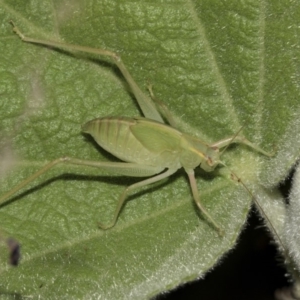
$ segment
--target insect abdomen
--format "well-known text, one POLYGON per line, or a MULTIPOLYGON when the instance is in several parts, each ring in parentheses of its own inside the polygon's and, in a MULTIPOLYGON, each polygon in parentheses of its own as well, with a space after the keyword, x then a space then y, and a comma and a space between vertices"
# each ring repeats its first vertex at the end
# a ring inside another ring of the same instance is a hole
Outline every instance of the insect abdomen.
POLYGON ((135 125, 137 121, 135 119, 123 117, 107 117, 95 119, 86 123, 82 128, 83 132, 91 134, 97 143, 104 149, 120 159, 127 162, 133 162, 143 164, 153 165, 157 165, 157 154, 151 152, 140 143, 131 132, 130 127, 135 125))

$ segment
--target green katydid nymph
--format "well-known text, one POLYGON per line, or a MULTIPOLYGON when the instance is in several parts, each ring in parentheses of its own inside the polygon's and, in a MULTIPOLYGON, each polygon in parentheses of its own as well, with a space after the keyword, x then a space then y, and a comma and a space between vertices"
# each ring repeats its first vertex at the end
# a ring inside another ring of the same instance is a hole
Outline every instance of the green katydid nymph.
POLYGON ((110 57, 119 69, 130 87, 144 116, 135 118, 121 117, 105 117, 92 120, 82 126, 82 131, 91 135, 100 146, 124 162, 106 162, 92 161, 66 157, 61 157, 50 162, 38 171, 23 181, 0 198, 1 203, 47 171, 59 164, 65 164, 80 165, 101 168, 124 176, 143 177, 148 177, 137 183, 128 186, 120 196, 114 215, 110 223, 105 225, 99 224, 102 229, 112 228, 116 223, 120 212, 129 193, 139 188, 159 181, 172 175, 182 167, 187 173, 194 200, 204 217, 222 234, 223 230, 201 203, 193 169, 199 167, 207 172, 213 171, 219 164, 224 165, 220 159, 220 149, 224 149, 232 143, 239 143, 244 144, 265 155, 270 156, 267 152, 256 146, 244 137, 237 134, 211 144, 205 143, 199 139, 178 130, 169 110, 159 101, 155 98, 150 87, 150 97, 143 93, 126 68, 121 59, 116 53, 106 50, 67 44, 53 41, 41 40, 25 37, 12 22, 14 32, 25 42, 39 44, 74 51, 78 51, 110 57), (169 124, 165 124, 165 119, 169 124))

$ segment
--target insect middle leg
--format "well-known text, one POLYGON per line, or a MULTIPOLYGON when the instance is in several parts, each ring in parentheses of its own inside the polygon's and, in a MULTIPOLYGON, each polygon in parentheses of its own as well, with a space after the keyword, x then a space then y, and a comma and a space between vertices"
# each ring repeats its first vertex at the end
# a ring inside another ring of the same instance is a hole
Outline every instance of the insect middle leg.
POLYGON ((139 188, 159 181, 170 176, 175 173, 178 169, 167 169, 166 171, 158 175, 139 182, 131 185, 126 188, 121 195, 119 199, 118 204, 115 211, 114 216, 112 220, 108 225, 104 225, 100 222, 99 225, 102 229, 108 229, 114 226, 115 225, 119 215, 126 200, 127 196, 130 192, 139 188))
POLYGON ((224 234, 224 233, 222 229, 214 220, 211 215, 210 215, 202 204, 200 200, 200 198, 199 194, 193 169, 189 170, 186 170, 187 173, 189 178, 190 184, 192 191, 193 197, 197 206, 205 217, 217 230, 220 236, 223 236, 224 234))

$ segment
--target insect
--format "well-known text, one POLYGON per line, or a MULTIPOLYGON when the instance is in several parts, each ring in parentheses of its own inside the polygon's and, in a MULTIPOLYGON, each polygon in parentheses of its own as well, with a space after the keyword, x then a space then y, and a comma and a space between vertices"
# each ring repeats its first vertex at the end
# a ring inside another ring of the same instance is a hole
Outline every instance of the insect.
POLYGON ((119 56, 115 53, 107 50, 67 44, 53 41, 40 40, 24 36, 12 21, 13 31, 25 42, 38 44, 110 57, 119 69, 130 87, 144 116, 135 118, 121 117, 105 117, 92 120, 82 126, 82 131, 91 135, 100 146, 124 162, 104 162, 84 160, 68 157, 57 158, 23 181, 0 198, 0 204, 4 201, 34 180, 58 164, 69 164, 95 167, 104 169, 125 176, 148 177, 127 187, 120 196, 112 219, 109 224, 98 224, 103 230, 113 227, 116 223, 120 212, 129 194, 133 191, 144 186, 152 184, 170 176, 181 168, 187 173, 194 201, 206 220, 222 235, 224 231, 202 204, 196 184, 194 169, 199 167, 207 172, 211 172, 219 165, 224 165, 220 158, 225 149, 232 143, 238 143, 246 145, 256 151, 268 156, 269 154, 239 134, 208 144, 195 137, 177 130, 168 108, 155 98, 150 87, 150 97, 144 94, 132 77, 119 56), (169 124, 165 123, 164 118, 169 124), (223 152, 220 151, 223 147, 223 152))
POLYGON ((11 237, 7 237, 7 234, 6 234, 0 230, 0 244, 4 244, 7 247, 9 256, 8 261, 11 266, 18 266, 21 256, 21 252, 20 250, 21 246, 18 241, 11 237))
POLYGON ((16 266, 19 264, 21 255, 20 252, 20 247, 21 247, 19 243, 14 239, 13 238, 9 238, 8 240, 7 238, 7 244, 9 251, 9 261, 10 265, 15 266, 16 266))

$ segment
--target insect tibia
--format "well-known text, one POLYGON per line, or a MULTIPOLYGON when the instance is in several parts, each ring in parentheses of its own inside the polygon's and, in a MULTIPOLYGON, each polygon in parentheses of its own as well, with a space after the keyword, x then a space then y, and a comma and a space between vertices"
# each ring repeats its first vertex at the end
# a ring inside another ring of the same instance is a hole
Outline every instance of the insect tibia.
POLYGON ((13 27, 13 31, 23 40, 25 39, 25 37, 19 30, 15 25, 13 21, 11 19, 10 22, 13 27))
POLYGON ((270 153, 266 151, 254 144, 244 137, 242 136, 236 136, 234 142, 236 143, 240 143, 246 145, 251 148, 260 153, 266 156, 271 157, 275 155, 275 152, 270 153))

